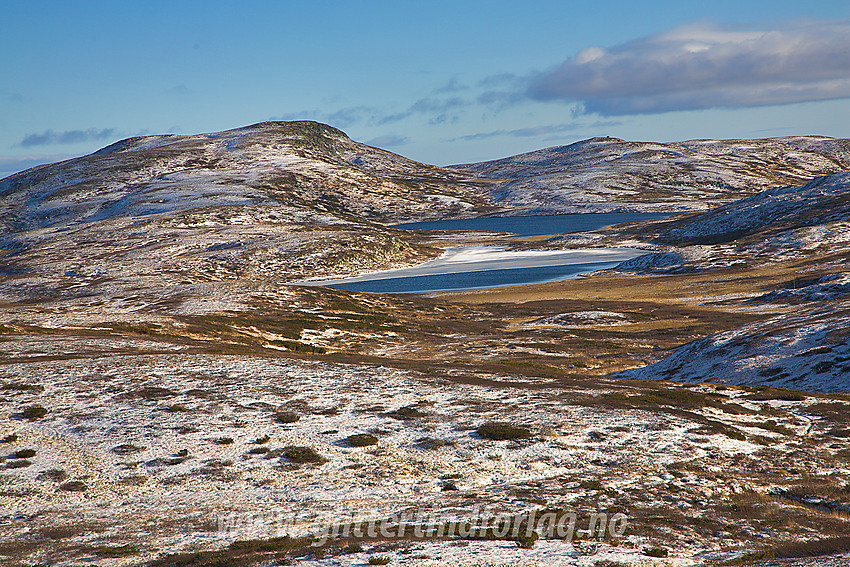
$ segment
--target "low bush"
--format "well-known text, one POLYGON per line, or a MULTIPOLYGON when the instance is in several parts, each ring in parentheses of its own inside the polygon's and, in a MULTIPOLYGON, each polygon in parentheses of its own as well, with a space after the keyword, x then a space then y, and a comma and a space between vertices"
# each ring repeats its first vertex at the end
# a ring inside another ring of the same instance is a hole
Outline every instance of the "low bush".
POLYGON ((326 462, 324 458, 315 452, 311 447, 290 446, 285 448, 284 449, 284 456, 289 460, 295 463, 303 464, 306 463, 321 463, 326 462))
POLYGON ((523 531, 516 536, 515 541, 517 546, 524 549, 531 549, 539 537, 537 533, 533 531, 523 531))
POLYGON ((362 447, 374 445, 378 444, 378 439, 374 435, 366 434, 355 434, 347 437, 347 441, 350 446, 355 447, 362 447))
POLYGON ((600 480, 596 479, 591 480, 587 480, 581 481, 579 485, 581 489, 592 490, 602 490, 602 484, 600 480))
POLYGON ((368 565, 388 565, 391 561, 391 557, 387 556, 373 556, 368 559, 368 565))
POLYGON ((27 407, 22 410, 22 414, 24 418, 31 421, 35 421, 40 419, 46 416, 48 412, 47 408, 37 405, 27 407))
POLYGON ((668 549, 661 547, 647 547, 642 550, 643 554, 650 557, 668 557, 668 549))
POLYGON ((91 551, 96 555, 102 557, 117 558, 135 555, 139 554, 139 550, 136 546, 129 544, 125 545, 117 546, 101 546, 92 548, 91 551))
POLYGON ((87 490, 87 486, 84 482, 77 480, 69 481, 64 483, 59 486, 59 490, 65 491, 76 492, 81 492, 87 490))
POLYGON ((140 452, 146 449, 143 447, 136 446, 132 444, 121 444, 111 449, 112 452, 119 455, 126 455, 135 453, 140 452))
POLYGON ((60 469, 49 469, 40 471, 36 479, 39 480, 47 480, 56 482, 60 482, 64 481, 68 478, 68 474, 64 470, 60 469))
POLYGON ((507 440, 526 439, 531 437, 530 431, 523 427, 514 426, 506 423, 492 422, 483 425, 477 428, 476 433, 483 438, 491 440, 507 440))
POLYGON ((409 420, 421 418, 427 415, 413 406, 405 406, 384 414, 390 417, 401 420, 409 420))
POLYGON ((294 423, 300 420, 300 416, 293 412, 279 412, 275 414, 275 419, 278 423, 285 424, 294 423))
POLYGON ((14 457, 20 459, 24 459, 34 457, 37 453, 35 449, 28 448, 26 449, 20 449, 14 453, 14 457))
POLYGON ((229 445, 234 443, 234 442, 233 438, 229 437, 222 437, 214 440, 215 443, 219 445, 229 445))

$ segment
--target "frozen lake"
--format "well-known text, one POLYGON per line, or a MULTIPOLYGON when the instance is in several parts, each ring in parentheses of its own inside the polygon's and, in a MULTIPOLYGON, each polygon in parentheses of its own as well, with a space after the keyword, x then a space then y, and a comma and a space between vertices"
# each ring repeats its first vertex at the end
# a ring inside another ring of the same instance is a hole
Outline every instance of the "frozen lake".
MULTIPOLYGON (((557 281, 592 271, 611 268, 622 262, 647 253, 643 250, 629 248, 513 251, 506 246, 462 246, 448 249, 441 257, 412 267, 374 272, 351 278, 305 282, 301 285, 319 285, 341 289, 374 293, 418 293, 466 290, 557 281)), ((619 223, 663 218, 670 215, 649 213, 603 213, 516 217, 500 217, 477 219, 463 219, 403 224, 395 226, 403 229, 462 230, 510 232, 519 237, 547 235, 592 230, 619 223)))
POLYGON ((503 286, 556 281, 587 272, 615 267, 619 263, 646 253, 646 251, 626 248, 605 249, 528 251, 507 251, 505 246, 466 246, 451 248, 441 257, 413 267, 369 273, 358 277, 311 282, 307 285, 320 285, 353 291, 361 291, 373 293, 418 293, 442 291, 480 289, 503 286))

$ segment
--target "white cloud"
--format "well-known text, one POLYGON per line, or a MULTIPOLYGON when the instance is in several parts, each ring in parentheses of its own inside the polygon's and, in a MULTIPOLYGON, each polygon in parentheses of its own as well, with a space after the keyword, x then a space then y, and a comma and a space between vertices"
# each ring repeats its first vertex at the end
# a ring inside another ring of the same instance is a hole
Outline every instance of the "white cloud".
POLYGON ((766 30, 742 30, 706 24, 684 26, 607 49, 588 47, 556 67, 531 78, 525 94, 536 100, 561 100, 582 102, 586 111, 607 115, 620 115, 727 107, 752 107, 846 98, 850 97, 850 22, 815 22, 766 30))

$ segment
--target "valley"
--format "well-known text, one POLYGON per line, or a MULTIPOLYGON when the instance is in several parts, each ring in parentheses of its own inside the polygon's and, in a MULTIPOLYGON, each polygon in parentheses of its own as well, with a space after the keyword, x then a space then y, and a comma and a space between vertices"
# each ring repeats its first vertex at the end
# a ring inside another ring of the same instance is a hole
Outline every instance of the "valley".
POLYGON ((314 122, 264 123, 217 134, 131 138, 85 157, 29 170, 0 181, 0 408, 1 556, 11 564, 178 565, 362 565, 374 558, 400 565, 668 565, 827 564, 829 554, 848 552, 847 512, 850 507, 850 377, 848 256, 850 245, 850 141, 813 137, 650 144, 602 138, 487 163, 441 169, 351 141, 341 131, 314 122), (431 263, 452 246, 499 246, 518 254, 565 254, 604 249, 638 250, 607 269, 549 283, 427 294, 374 294, 300 285, 431 263), (589 518, 592 513, 625 514, 625 532, 523 541, 509 537, 348 537, 323 542, 322 529, 425 511, 435 527, 460 522, 483 510, 514 519, 547 510, 589 518), (663 212, 674 216, 566 234, 504 239, 501 233, 392 228, 396 223, 438 219, 614 210, 663 212), (514 438, 488 438, 485 424, 520 427, 514 438), (352 441, 355 435, 372 436, 364 447, 352 441))

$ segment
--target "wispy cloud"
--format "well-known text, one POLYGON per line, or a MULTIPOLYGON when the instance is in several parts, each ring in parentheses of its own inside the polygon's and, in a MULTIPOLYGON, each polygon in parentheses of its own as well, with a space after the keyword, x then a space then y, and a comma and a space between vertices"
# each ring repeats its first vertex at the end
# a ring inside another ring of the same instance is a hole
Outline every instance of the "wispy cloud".
POLYGON ((473 141, 497 137, 516 137, 520 138, 529 137, 539 137, 587 129, 595 129, 614 126, 621 124, 619 121, 598 121, 591 123, 575 122, 545 125, 509 130, 503 129, 466 135, 445 140, 449 142, 458 141, 473 141))
POLYGON ((405 145, 409 143, 409 138, 393 134, 385 135, 374 138, 366 142, 367 145, 381 148, 390 147, 396 147, 405 145))
POLYGON ((429 96, 420 99, 416 101, 403 111, 376 118, 376 124, 382 125, 399 121, 414 115, 424 115, 428 117, 429 123, 434 124, 439 124, 447 122, 453 122, 456 118, 456 111, 468 105, 468 101, 462 98, 455 96, 450 97, 429 96))
POLYGON ((608 116, 728 107, 755 107, 844 98, 850 97, 850 22, 809 22, 764 30, 733 28, 707 24, 684 26, 607 49, 591 46, 556 67, 528 78, 525 95, 536 100, 562 100, 582 103, 586 111, 608 116))
POLYGON ((27 147, 72 144, 93 141, 97 141, 113 139, 119 135, 115 128, 99 129, 92 128, 87 130, 71 130, 60 132, 55 132, 52 130, 47 130, 41 133, 34 133, 26 135, 19 144, 22 147, 27 147))
POLYGON ((285 113, 278 116, 270 117, 269 120, 281 120, 285 121, 304 120, 313 120, 323 122, 335 127, 344 128, 356 123, 375 122, 378 117, 382 117, 383 113, 376 107, 361 105, 355 106, 345 107, 329 112, 316 109, 309 109, 296 112, 285 113))
POLYGON ((452 78, 443 85, 434 90, 434 94, 442 94, 460 92, 466 90, 470 88, 469 86, 459 81, 455 78, 452 78))
POLYGON ((271 117, 270 120, 314 120, 326 123, 343 129, 355 124, 365 124, 373 126, 382 126, 398 122, 417 115, 426 117, 429 124, 442 124, 456 121, 458 116, 457 112, 471 102, 459 97, 438 95, 437 92, 443 92, 445 85, 429 96, 420 98, 402 110, 390 111, 376 107, 364 105, 345 107, 330 112, 312 109, 271 117))
POLYGON ((21 103, 30 102, 32 99, 23 95, 23 94, 17 92, 5 90, 0 90, 0 100, 10 103, 21 103))

